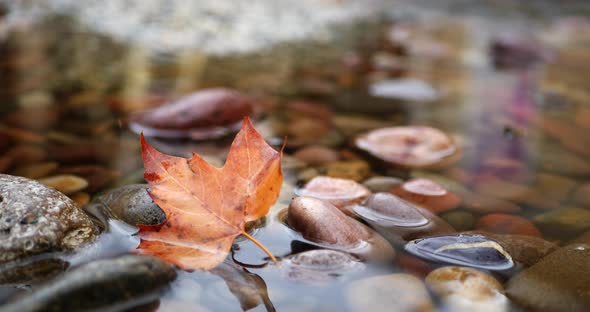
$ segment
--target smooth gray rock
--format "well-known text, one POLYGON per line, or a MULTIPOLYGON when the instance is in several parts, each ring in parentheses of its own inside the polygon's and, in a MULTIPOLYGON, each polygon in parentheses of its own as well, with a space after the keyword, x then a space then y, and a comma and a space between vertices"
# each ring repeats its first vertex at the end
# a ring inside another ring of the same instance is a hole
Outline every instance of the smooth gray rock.
POLYGON ((30 179, 2 174, 0 174, 0 263, 9 261, 27 256, 53 251, 64 251, 73 250, 92 241, 96 238, 98 230, 89 217, 77 207, 73 201, 61 193, 30 179))
POLYGON ((133 255, 127 255, 114 259, 101 260, 81 266, 42 286, 26 296, 14 298, 11 302, 2 308, 3 312, 17 312, 27 311, 31 312, 44 311, 90 311, 107 309, 120 310, 153 300, 154 296, 149 296, 176 278, 176 272, 171 266, 156 258, 133 255))

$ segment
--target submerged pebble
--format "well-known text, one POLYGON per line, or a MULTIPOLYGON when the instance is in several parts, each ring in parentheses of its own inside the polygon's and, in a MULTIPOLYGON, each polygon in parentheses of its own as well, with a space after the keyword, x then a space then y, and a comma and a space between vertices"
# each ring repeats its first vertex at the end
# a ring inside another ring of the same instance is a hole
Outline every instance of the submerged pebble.
POLYGON ((590 208, 590 183, 586 183, 581 185, 577 188, 576 189, 572 197, 574 197, 572 199, 574 203, 579 205, 582 207, 590 208))
POLYGON ((500 234, 511 234, 526 235, 538 237, 542 237, 540 232, 531 221, 522 217, 498 213, 492 213, 494 214, 489 214, 479 219, 476 225, 477 230, 500 234))
POLYGON ((356 281, 350 284, 346 291, 346 298, 349 304, 351 311, 372 311, 376 312, 387 311, 419 311, 423 312, 434 311, 434 306, 426 288, 422 282, 417 278, 408 274, 399 273, 382 276, 371 277, 356 281))
POLYGON ((405 200, 412 202, 425 208, 437 214, 453 209, 457 208, 461 202, 461 198, 455 194, 448 191, 443 187, 435 182, 428 179, 420 178, 408 181, 390 191, 394 194, 405 200))
POLYGON ((390 164, 404 168, 431 168, 445 166, 455 161, 458 151, 458 149, 452 139, 445 133, 435 128, 420 126, 407 126, 403 127, 394 127, 377 129, 359 136, 355 140, 355 144, 358 149, 365 151, 377 158, 390 164))
POLYGON ((38 179, 49 175, 56 171, 59 166, 59 164, 55 162, 43 162, 40 163, 19 167, 13 170, 12 173, 13 175, 20 176, 32 179, 38 179))
POLYGON ((287 220, 289 226, 294 230, 298 232, 307 240, 320 245, 320 246, 344 251, 352 253, 366 259, 382 261, 387 261, 394 258, 395 252, 388 242, 378 234, 368 227, 361 223, 347 216, 337 208, 328 202, 318 199, 310 197, 296 197, 289 206, 287 220))
POLYGON ((455 232, 453 228, 447 223, 429 211, 399 198, 394 195, 387 193, 376 193, 369 197, 365 204, 353 206, 353 211, 364 220, 390 241, 395 244, 402 244, 412 239, 439 234, 446 234, 455 232))
POLYGON ((475 213, 485 214, 490 213, 517 213, 521 211, 521 208, 517 205, 509 201, 500 199, 490 196, 483 195, 471 192, 466 192, 461 194, 462 200, 461 206, 467 210, 471 211, 475 213))
POLYGON ((534 217, 533 221, 536 226, 540 229, 542 233, 556 239, 570 239, 589 229, 590 229, 590 210, 583 209, 575 207, 567 207, 543 213, 534 217))
POLYGON ((96 309, 121 309, 124 305, 133 304, 132 300, 137 300, 135 306, 145 302, 146 297, 151 295, 154 300, 158 297, 155 292, 165 286, 177 276, 172 267, 159 259, 148 257, 132 255, 127 255, 113 259, 100 260, 86 264, 63 275, 40 287, 28 295, 20 297, 3 307, 3 311, 10 312, 35 311, 86 311, 96 309))
POLYGON ((133 115, 130 119, 130 127, 137 132, 143 131, 146 136, 169 137, 193 137, 201 135, 213 137, 226 134, 222 127, 232 126, 253 112, 253 108, 250 98, 234 90, 222 88, 201 90, 159 107, 133 115), (211 132, 201 132, 204 130, 211 130, 211 132))
POLYGON ((499 281, 492 276, 479 270, 471 268, 454 266, 447 266, 435 270, 429 273, 425 280, 426 285, 442 298, 444 305, 451 311, 485 311, 494 312, 508 311, 509 302, 504 293, 503 288, 499 281))
POLYGON ((281 261, 283 275, 292 280, 310 283, 317 283, 321 284, 331 282, 337 279, 341 279, 344 275, 360 271, 364 269, 365 265, 352 255, 340 251, 323 249, 317 249, 291 255, 285 258, 281 261))
POLYGON ((460 234, 456 235, 439 236, 419 239, 410 242, 405 245, 405 250, 410 253, 417 256, 431 261, 472 267, 494 271, 501 271, 513 268, 514 263, 509 253, 497 242, 482 235, 474 234, 460 234))
POLYGON ((325 165, 323 169, 326 175, 330 177, 336 178, 347 179, 359 182, 365 179, 370 173, 370 169, 369 165, 366 161, 360 160, 352 160, 348 161, 339 161, 330 163, 325 165))
POLYGON ((88 185, 88 182, 84 179, 80 177, 72 175, 56 175, 39 179, 39 182, 49 187, 51 187, 67 195, 70 195, 85 189, 88 185))
POLYGON ((23 257, 52 251, 73 250, 94 240, 98 234, 98 230, 87 215, 79 209, 73 201, 61 193, 30 179, 0 174, 0 263, 23 257))
POLYGON ((451 211, 441 214, 440 217, 451 225, 455 229, 458 231, 465 231, 473 229, 475 222, 475 218, 473 214, 467 211, 458 211, 454 210, 456 211, 451 211))
POLYGON ((587 311, 590 304, 590 275, 588 271, 590 264, 590 246, 585 244, 572 244, 561 248, 550 254, 536 264, 512 277, 506 285, 507 294, 510 299, 528 310, 543 311, 587 311))
POLYGON ((399 178, 386 176, 374 176, 364 181, 362 184, 366 187, 373 192, 387 192, 403 183, 403 180, 399 178))
POLYGON ((352 216, 351 205, 364 201, 371 193, 366 187, 352 180, 348 179, 335 178, 323 176, 317 176, 311 180, 301 189, 297 191, 297 195, 317 198, 329 202, 337 207, 347 214, 352 216))
POLYGON ((308 164, 312 166, 318 166, 337 161, 339 160, 339 156, 337 152, 330 148, 318 145, 311 145, 302 148, 296 151, 293 155, 295 158, 308 164))

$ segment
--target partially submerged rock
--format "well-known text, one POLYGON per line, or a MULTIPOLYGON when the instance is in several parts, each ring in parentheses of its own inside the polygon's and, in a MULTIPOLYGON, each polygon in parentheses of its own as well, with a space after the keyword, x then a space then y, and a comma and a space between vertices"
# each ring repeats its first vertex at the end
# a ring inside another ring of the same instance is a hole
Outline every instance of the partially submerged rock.
POLYGON ((507 296, 515 302, 528 310, 543 311, 587 311, 590 304, 590 275, 588 271, 590 264, 590 246, 585 244, 572 244, 561 248, 549 255, 533 266, 512 277, 506 285, 507 296))
POLYGON ((37 311, 86 311, 95 309, 120 308, 134 299, 143 299, 135 304, 145 303, 146 296, 153 295, 158 290, 165 286, 177 276, 172 267, 159 259, 148 257, 132 255, 127 255, 114 259, 100 260, 84 265, 61 276, 42 286, 26 296, 20 297, 3 307, 4 312, 37 311))
POLYGON ((347 216, 337 208, 328 202, 310 197, 296 197, 289 206, 287 221, 290 227, 301 234, 306 240, 327 248, 340 250, 352 253, 358 255, 362 258, 381 261, 387 261, 393 259, 395 254, 393 249, 385 239, 371 229, 359 222, 347 216))
POLYGON ((155 225, 163 223, 166 219, 166 215, 159 206, 155 204, 147 192, 148 184, 133 184, 116 188, 108 191, 96 197, 85 209, 87 211, 99 219, 104 225, 106 222, 106 218, 113 216, 126 222, 132 225, 136 225, 140 224, 147 225, 155 225))
POLYGON ((495 241, 485 236, 476 234, 460 234, 456 235, 452 235, 431 237, 412 241, 406 244, 405 250, 410 253, 426 260, 451 264, 473 267, 487 270, 498 271, 508 270, 514 267, 514 263, 510 254, 499 244, 495 241))
POLYGON ((54 251, 65 251, 74 250, 94 240, 98 234, 98 230, 87 215, 79 209, 73 201, 61 193, 30 179, 0 174, 0 263, 31 255, 54 251))

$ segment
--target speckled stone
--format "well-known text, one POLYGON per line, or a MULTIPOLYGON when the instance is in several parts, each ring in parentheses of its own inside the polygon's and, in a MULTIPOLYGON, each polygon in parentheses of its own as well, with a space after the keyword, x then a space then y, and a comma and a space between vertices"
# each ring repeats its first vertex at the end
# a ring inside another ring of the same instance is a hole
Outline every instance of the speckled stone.
POLYGON ((103 310, 139 297, 151 294, 166 285, 176 277, 176 273, 171 266, 156 258, 132 255, 127 255, 118 258, 95 261, 68 272, 49 283, 42 286, 26 296, 17 299, 3 307, 3 312, 13 312, 28 311, 32 312, 51 311, 76 311, 103 310))
POLYGON ((72 250, 92 241, 96 238, 98 231, 89 217, 80 210, 73 201, 61 193, 30 179, 2 174, 0 174, 0 262, 8 261, 25 256, 39 254, 45 252, 61 250, 72 250))

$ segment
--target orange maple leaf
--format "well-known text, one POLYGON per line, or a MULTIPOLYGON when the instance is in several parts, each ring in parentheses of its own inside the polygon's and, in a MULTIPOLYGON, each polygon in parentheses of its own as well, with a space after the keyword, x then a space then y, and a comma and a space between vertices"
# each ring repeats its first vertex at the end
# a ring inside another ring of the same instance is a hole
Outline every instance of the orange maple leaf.
POLYGON ((265 215, 278 197, 283 179, 280 162, 282 151, 278 152, 268 145, 246 117, 231 146, 225 165, 221 168, 215 168, 194 152, 190 159, 163 154, 148 144, 142 134, 140 139, 145 170, 144 178, 150 185, 149 195, 166 213, 167 219, 157 232, 141 226, 139 234, 141 240, 137 252, 159 257, 184 269, 210 269, 215 267, 225 259, 235 238, 241 234, 251 240, 263 250, 275 261, 275 257, 260 243, 245 231, 246 222, 257 220, 265 215))

